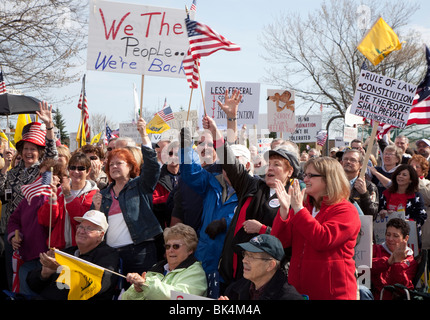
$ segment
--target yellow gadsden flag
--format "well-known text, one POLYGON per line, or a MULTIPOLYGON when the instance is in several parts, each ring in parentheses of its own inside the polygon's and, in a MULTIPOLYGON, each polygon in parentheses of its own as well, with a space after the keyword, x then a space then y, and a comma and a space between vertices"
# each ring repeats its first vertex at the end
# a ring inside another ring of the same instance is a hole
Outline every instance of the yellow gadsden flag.
POLYGON ((58 286, 63 286, 64 289, 69 288, 68 300, 86 300, 98 293, 101 289, 101 283, 104 272, 104 269, 96 265, 89 262, 63 252, 55 250, 55 259, 63 268, 60 275, 56 281, 58 286))
POLYGON ((357 48, 372 64, 376 66, 378 64, 393 51, 400 50, 402 46, 396 34, 388 24, 380 17, 362 39, 357 48))
POLYGON ((154 118, 146 125, 146 132, 149 133, 161 133, 165 131, 170 129, 170 126, 161 118, 159 114, 155 114, 154 118))

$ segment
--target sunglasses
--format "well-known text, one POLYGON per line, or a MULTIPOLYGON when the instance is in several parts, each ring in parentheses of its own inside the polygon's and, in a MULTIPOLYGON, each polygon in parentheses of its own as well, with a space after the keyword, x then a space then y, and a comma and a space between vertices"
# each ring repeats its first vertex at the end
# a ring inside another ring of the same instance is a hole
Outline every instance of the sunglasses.
POLYGON ((97 160, 100 159, 96 156, 90 156, 89 159, 92 160, 97 160))
POLYGON ((177 250, 183 245, 185 244, 172 244, 174 245, 169 244, 165 244, 164 246, 166 250, 170 250, 168 249, 173 248, 175 250, 177 250))
POLYGON ((78 170, 79 171, 85 171, 88 169, 84 166, 69 166, 69 170, 72 171, 78 170))

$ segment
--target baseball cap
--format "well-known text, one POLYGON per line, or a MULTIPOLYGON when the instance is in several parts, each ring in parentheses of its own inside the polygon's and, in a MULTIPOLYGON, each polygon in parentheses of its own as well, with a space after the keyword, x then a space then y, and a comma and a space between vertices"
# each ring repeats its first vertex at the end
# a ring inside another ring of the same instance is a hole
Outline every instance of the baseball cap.
POLYGON ((426 143, 429 147, 430 145, 430 140, 423 138, 425 139, 421 139, 417 141, 416 142, 416 146, 419 142, 423 142, 426 143))
POLYGON ((279 261, 283 260, 284 254, 284 250, 282 245, 279 239, 274 236, 266 234, 262 234, 252 238, 249 242, 236 245, 245 251, 254 252, 265 252, 275 259, 279 261))
POLYGON ((91 222, 101 227, 105 233, 107 230, 109 225, 108 225, 105 214, 99 211, 95 210, 90 210, 85 213, 82 217, 74 217, 75 221, 81 222, 84 220, 91 222))
POLYGON ((293 171, 292 178, 296 178, 298 174, 300 171, 300 166, 296 154, 295 156, 292 152, 285 149, 281 147, 277 147, 277 148, 269 150, 265 152, 264 157, 267 161, 270 156, 274 155, 278 155, 288 160, 293 169, 293 171))
POLYGON ((234 144, 230 145, 231 150, 232 148, 233 154, 237 157, 241 156, 243 157, 249 162, 251 159, 251 155, 249 150, 246 146, 239 144, 234 144))

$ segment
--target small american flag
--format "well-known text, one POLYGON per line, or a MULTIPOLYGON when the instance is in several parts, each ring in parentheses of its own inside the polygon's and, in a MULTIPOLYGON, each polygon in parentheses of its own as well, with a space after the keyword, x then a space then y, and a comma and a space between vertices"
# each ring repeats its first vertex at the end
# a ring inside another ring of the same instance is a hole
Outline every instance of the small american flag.
POLYGON ((0 71, 0 94, 3 94, 7 92, 6 89, 5 83, 4 80, 3 73, 4 72, 0 71))
POLYGON ((51 190, 52 190, 50 185, 51 181, 51 173, 50 171, 46 171, 35 181, 33 183, 21 186, 21 190, 24 196, 27 200, 30 205, 31 201, 34 197, 42 195, 51 196, 51 190))
POLYGON ((195 60, 204 56, 208 56, 213 53, 219 50, 235 51, 239 51, 240 47, 236 44, 228 40, 224 37, 212 29, 208 26, 198 22, 194 20, 191 20, 187 17, 185 20, 187 29, 190 46, 190 54, 195 60))
POLYGON ((196 8, 197 10, 196 5, 196 0, 193 0, 192 4, 190 8, 190 11, 192 11, 196 12, 196 8))
POLYGON ((171 107, 166 107, 164 108, 158 112, 156 113, 166 122, 174 119, 173 113, 171 107))
POLYGON ((326 143, 327 137, 328 135, 327 130, 321 130, 317 132, 317 137, 316 135, 317 140, 317 144, 321 146, 322 146, 326 143))
POLYGON ((83 111, 84 115, 83 119, 86 139, 88 140, 90 139, 89 120, 89 116, 85 87, 85 74, 82 81, 82 87, 80 96, 78 104, 78 108, 83 111))

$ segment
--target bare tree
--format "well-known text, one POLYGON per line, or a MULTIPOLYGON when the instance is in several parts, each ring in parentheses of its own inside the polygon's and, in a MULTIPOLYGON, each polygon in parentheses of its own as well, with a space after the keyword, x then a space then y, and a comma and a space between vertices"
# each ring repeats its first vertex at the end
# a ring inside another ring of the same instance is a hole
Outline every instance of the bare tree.
POLYGON ((392 53, 375 67, 368 61, 366 61, 370 71, 416 84, 420 82, 426 69, 423 46, 417 31, 406 31, 405 27, 413 13, 420 7, 410 2, 399 1, 381 2, 372 1, 365 5, 357 0, 332 0, 322 4, 320 9, 310 14, 306 18, 296 14, 281 14, 272 24, 265 26, 264 37, 261 42, 267 52, 264 57, 272 66, 268 71, 266 79, 271 84, 294 90, 296 95, 308 103, 317 103, 332 108, 331 116, 338 115, 343 115, 353 99, 361 67, 365 58, 357 49, 357 45, 376 19, 381 15, 397 34, 401 41, 406 40, 401 50, 392 53))
POLYGON ((8 0, 0 2, 0 63, 3 70, 8 87, 29 91, 46 92, 49 88, 62 86, 79 80, 80 75, 74 73, 73 68, 83 64, 84 60, 78 56, 86 46, 86 31, 88 23, 88 2, 80 0, 8 0))

